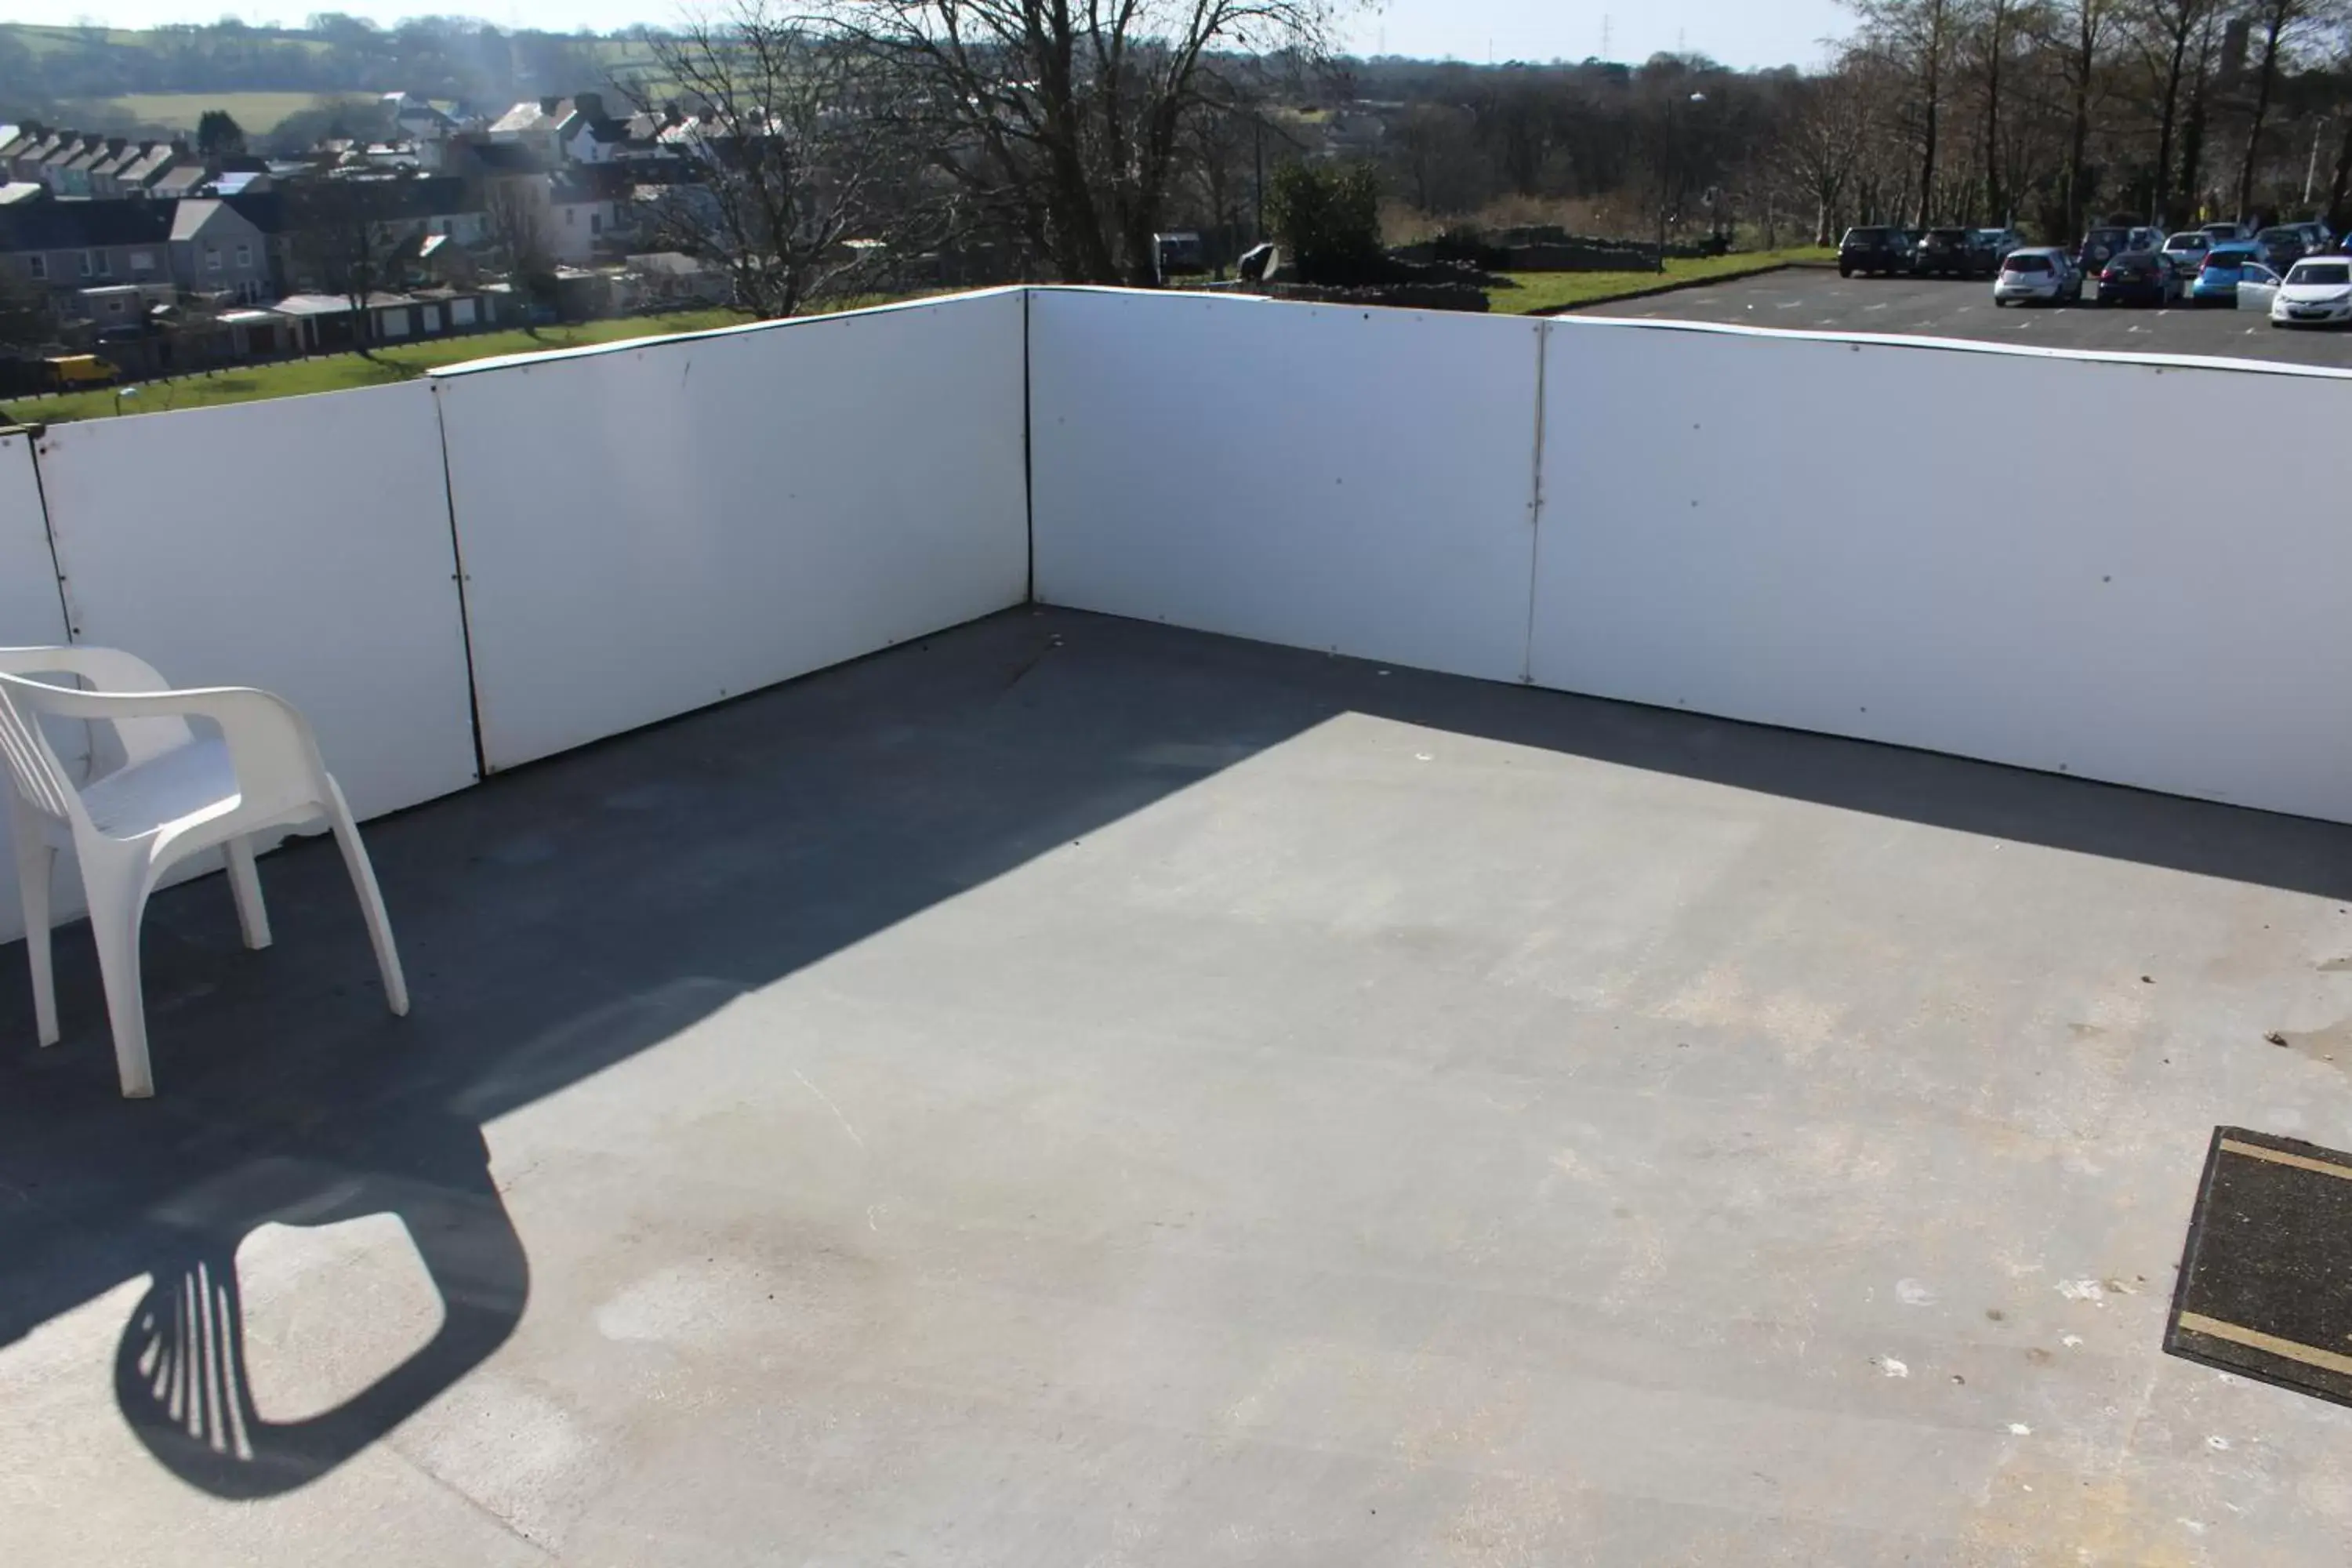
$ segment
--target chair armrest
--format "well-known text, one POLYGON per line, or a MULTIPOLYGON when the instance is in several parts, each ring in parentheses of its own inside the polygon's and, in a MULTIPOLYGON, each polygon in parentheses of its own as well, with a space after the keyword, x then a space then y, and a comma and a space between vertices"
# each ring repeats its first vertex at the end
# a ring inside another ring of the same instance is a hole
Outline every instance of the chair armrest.
POLYGON ((48 673, 69 673, 88 681, 92 689, 102 691, 132 692, 164 691, 170 684, 154 668, 130 653, 119 649, 84 645, 66 647, 0 647, 0 673, 29 677, 48 673))
MULTIPOLYGON (((78 678, 96 691, 129 693, 160 692, 170 689, 170 684, 151 664, 126 651, 103 647, 71 646, 0 648, 0 673, 32 679, 61 674, 78 678)), ((132 721, 114 730, 127 763, 141 763, 187 742, 189 737, 184 721, 173 717, 132 721)))
POLYGON ((293 705, 271 693, 250 688, 215 688, 131 693, 44 688, 31 700, 44 710, 65 717, 111 722, 163 718, 208 720, 221 729, 247 806, 267 815, 311 800, 324 804, 329 799, 329 778, 307 721, 293 705))

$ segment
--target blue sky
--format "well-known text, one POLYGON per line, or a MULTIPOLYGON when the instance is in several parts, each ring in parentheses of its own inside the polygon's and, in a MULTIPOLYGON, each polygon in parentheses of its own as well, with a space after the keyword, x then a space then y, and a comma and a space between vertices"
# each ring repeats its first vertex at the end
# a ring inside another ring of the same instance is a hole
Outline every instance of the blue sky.
MULTIPOLYGON (((1475 60, 1579 58, 1601 53, 1605 22, 1612 58, 1637 61, 1654 52, 1686 47, 1735 65, 1810 64, 1822 57, 1821 39, 1846 30, 1850 16, 1835 0, 1390 0, 1379 11, 1357 14, 1349 29, 1355 49, 1475 60)), ((384 21, 431 12, 477 14, 501 25, 563 29, 587 26, 601 30, 672 19, 681 12, 677 0, 498 0, 474 6, 458 0, 310 0, 284 5, 241 4, 236 0, 119 0, 102 6, 90 0, 0 0, 0 19, 62 23, 99 15, 117 27, 210 20, 234 14, 252 22, 296 22, 310 10, 339 9, 384 21)))

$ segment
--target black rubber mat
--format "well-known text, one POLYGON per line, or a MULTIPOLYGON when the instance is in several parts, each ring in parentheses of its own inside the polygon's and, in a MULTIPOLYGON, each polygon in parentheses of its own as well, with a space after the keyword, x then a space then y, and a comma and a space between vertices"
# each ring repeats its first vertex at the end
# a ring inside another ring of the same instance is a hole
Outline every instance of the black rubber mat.
POLYGON ((2165 1347, 2169 1353, 2342 1405, 2352 1405, 2352 1155, 2290 1139, 2227 1127, 2216 1130, 2190 1225, 2165 1347))

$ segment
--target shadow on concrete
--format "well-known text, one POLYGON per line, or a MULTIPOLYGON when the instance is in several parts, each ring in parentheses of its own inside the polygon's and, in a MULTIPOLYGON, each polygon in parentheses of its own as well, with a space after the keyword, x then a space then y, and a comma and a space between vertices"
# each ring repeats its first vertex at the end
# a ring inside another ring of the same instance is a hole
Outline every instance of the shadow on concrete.
POLYGON ((192 1486, 234 1499, 280 1494, 332 1470, 478 1366, 511 1335, 530 1300, 530 1266, 487 1166, 483 1125, 673 1037, 730 1001, 1339 714, 1359 712, 1847 809, 2338 899, 2352 899, 2352 830, 1928 755, 1381 667, 1098 616, 1024 610, 526 769, 366 828, 416 994, 409 1019, 388 1017, 339 860, 324 842, 295 844, 263 862, 278 945, 246 953, 224 886, 214 879, 159 894, 149 913, 146 971, 159 1098, 120 1100, 86 928, 59 933, 66 1043, 37 1051, 20 951, 0 949, 0 1347, 129 1280, 149 1280, 116 1350, 115 1385, 124 1418, 160 1461, 192 1486), (235 1258, 257 1226, 324 1224, 377 1213, 404 1224, 444 1301, 441 1332, 347 1403, 306 1421, 272 1425, 253 1405, 235 1258))

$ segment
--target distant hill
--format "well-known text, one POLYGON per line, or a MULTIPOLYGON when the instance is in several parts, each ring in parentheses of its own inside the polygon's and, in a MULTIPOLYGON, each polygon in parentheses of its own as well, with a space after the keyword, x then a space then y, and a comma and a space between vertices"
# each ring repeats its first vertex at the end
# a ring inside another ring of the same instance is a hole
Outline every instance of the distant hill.
POLYGON ((0 121, 37 119, 95 132, 152 132, 189 129, 204 108, 225 107, 251 133, 259 133, 320 100, 405 90, 485 108, 504 107, 524 97, 572 93, 645 62, 646 50, 627 38, 516 30, 456 18, 425 18, 381 28, 353 18, 329 16, 311 28, 257 28, 234 21, 142 30, 0 23, 0 121))

